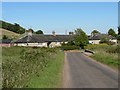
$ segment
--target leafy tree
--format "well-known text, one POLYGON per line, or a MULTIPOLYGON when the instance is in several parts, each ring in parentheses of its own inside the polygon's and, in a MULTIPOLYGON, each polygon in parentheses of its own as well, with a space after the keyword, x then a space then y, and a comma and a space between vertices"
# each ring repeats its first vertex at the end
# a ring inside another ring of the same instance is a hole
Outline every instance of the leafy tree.
POLYGON ((118 35, 120 35, 120 25, 118 28, 118 35))
POLYGON ((20 33, 20 28, 19 24, 15 23, 14 26, 14 30, 13 28, 14 32, 17 31, 15 32, 20 33))
POLYGON ((93 36, 97 34, 100 34, 100 32, 96 30, 94 30, 91 32, 91 36, 92 34, 93 36))
POLYGON ((118 32, 117 39, 118 40, 120 41, 120 25, 118 28, 118 32))
POLYGON ((52 34, 55 35, 55 31, 52 31, 52 34))
POLYGON ((80 48, 84 48, 84 45, 85 47, 88 43, 88 38, 86 34, 82 29, 78 28, 79 29, 75 30, 75 39, 74 37, 75 41, 75 45, 78 46, 82 47, 80 48))
POLYGON ((108 35, 112 35, 110 36, 116 37, 116 33, 115 33, 114 29, 110 28, 108 32, 108 35))
POLYGON ((69 35, 73 35, 75 33, 73 32, 69 32, 69 35))
POLYGON ((102 38, 101 36, 100 43, 108 43, 109 41, 109 40, 106 36, 103 36, 102 38))
POLYGON ((36 34, 43 34, 43 31, 42 30, 38 30, 37 32, 36 30, 36 34))

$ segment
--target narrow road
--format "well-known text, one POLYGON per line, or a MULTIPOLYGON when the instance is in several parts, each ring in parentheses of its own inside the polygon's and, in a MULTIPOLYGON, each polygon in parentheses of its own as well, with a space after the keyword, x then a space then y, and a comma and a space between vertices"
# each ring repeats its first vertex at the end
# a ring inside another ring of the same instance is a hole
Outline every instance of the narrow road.
POLYGON ((118 75, 117 71, 115 71, 108 67, 95 61, 91 59, 79 52, 66 52, 65 55, 66 58, 65 59, 64 69, 63 76, 63 81, 64 85, 62 86, 65 88, 118 88, 118 75))

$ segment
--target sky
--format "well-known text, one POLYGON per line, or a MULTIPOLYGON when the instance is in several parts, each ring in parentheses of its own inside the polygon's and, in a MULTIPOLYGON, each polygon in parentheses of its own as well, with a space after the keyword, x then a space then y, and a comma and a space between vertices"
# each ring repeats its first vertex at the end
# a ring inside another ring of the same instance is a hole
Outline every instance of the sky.
POLYGON ((67 33, 71 31, 73 31, 77 28, 81 28, 82 29, 88 34, 90 34, 93 30, 97 30, 101 32, 102 33, 107 33, 107 31, 111 28, 113 28, 117 33, 118 21, 118 3, 116 2, 2 2, 2 20, 12 23, 17 23, 27 29, 32 28, 34 31, 41 30, 46 34, 51 34, 53 30, 54 32, 55 30, 56 34, 65 34, 67 30, 67 33))

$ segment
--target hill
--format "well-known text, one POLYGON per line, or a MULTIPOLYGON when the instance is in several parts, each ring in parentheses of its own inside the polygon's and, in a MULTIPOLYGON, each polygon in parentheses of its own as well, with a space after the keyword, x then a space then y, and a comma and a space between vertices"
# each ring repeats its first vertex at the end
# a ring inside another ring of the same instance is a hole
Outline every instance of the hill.
POLYGON ((16 23, 13 24, 3 21, 0 20, 0 24, 1 28, 14 32, 19 34, 23 34, 25 32, 25 28, 23 28, 23 27, 16 23))
POLYGON ((2 38, 5 34, 8 38, 12 39, 15 39, 19 37, 21 35, 14 32, 1 28, 0 29, 0 33, 1 31, 0 35, 2 38))

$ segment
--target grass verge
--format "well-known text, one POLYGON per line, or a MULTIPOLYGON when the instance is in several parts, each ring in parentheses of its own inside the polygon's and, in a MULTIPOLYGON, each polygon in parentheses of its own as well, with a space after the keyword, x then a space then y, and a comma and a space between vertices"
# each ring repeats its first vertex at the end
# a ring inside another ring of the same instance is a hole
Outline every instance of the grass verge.
POLYGON ((28 84, 28 87, 31 88, 56 88, 61 87, 62 83, 61 84, 62 76, 61 78, 63 64, 64 56, 63 52, 59 52, 59 54, 58 52, 54 60, 50 60, 49 64, 48 65, 44 70, 45 71, 41 72, 40 76, 38 76, 34 74, 31 78, 28 84))
POLYGON ((26 87, 34 88, 41 87, 45 88, 47 87, 51 88, 59 86, 61 78, 60 77, 60 73, 62 68, 64 57, 64 55, 62 51, 61 52, 59 48, 45 48, 27 47, 12 47, 8 48, 3 48, 2 53, 2 71, 3 71, 2 75, 3 79, 2 83, 3 83, 2 87, 5 88, 28 88, 26 87))
POLYGON ((96 53, 91 56, 89 57, 91 57, 95 60, 107 65, 113 68, 114 69, 118 69, 118 67, 120 64, 119 60, 118 59, 117 46, 112 46, 106 45, 102 44, 104 45, 88 45, 86 48, 94 51, 96 53))

